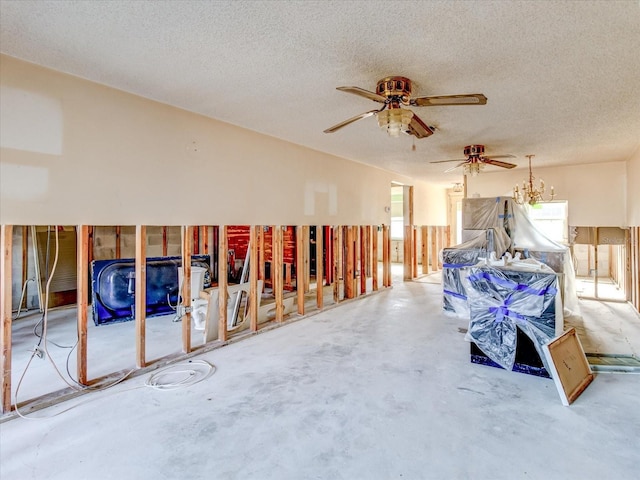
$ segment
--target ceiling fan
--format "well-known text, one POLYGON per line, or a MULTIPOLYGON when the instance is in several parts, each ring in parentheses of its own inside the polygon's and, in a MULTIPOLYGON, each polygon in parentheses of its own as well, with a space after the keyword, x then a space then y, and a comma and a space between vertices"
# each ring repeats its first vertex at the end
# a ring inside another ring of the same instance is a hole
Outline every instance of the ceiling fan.
POLYGON ((489 157, 484 156, 485 149, 484 145, 469 145, 464 148, 464 155, 468 158, 464 159, 459 159, 436 161, 429 162, 434 163, 459 162, 459 164, 444 171, 444 173, 452 171, 460 166, 464 166, 465 174, 471 174, 472 176, 476 176, 484 166, 486 164, 487 164, 510 169, 518 166, 512 163, 495 160, 497 158, 516 158, 515 156, 510 154, 504 155, 493 155, 489 157))
POLYGON ((332 133, 356 121, 374 115, 378 117, 379 126, 387 130, 388 134, 395 137, 399 136, 400 132, 420 138, 428 137, 434 133, 434 128, 425 124, 421 119, 405 106, 414 106, 418 107, 429 106, 472 105, 485 105, 488 99, 482 94, 449 95, 441 96, 426 96, 411 98, 412 88, 412 83, 410 79, 399 76, 391 76, 378 81, 375 93, 355 86, 336 87, 338 90, 364 97, 383 104, 381 108, 366 112, 346 120, 325 130, 324 133, 332 133))

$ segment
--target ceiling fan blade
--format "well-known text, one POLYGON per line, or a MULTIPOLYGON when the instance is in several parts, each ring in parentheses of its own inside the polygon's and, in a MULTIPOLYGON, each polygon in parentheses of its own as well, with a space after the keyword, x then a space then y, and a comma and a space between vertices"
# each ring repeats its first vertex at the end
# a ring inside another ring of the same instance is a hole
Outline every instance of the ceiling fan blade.
POLYGON ((497 166, 505 168, 513 168, 517 166, 517 165, 511 163, 499 161, 500 160, 494 160, 490 158, 482 158, 481 160, 483 163, 497 166))
POLYGON ((387 99, 383 96, 367 90, 363 89, 359 87, 351 86, 345 86, 343 87, 337 87, 337 91, 338 90, 357 95, 376 101, 382 103, 386 103, 387 99))
POLYGON ((408 133, 413 135, 419 139, 428 137, 434 133, 433 129, 426 125, 418 116, 414 114, 411 121, 409 125, 408 133))
POLYGON ((464 165, 468 163, 468 162, 465 161, 460 163, 459 164, 444 171, 443 173, 447 173, 452 171, 458 168, 459 167, 464 165))
POLYGON ((514 155, 508 154, 504 155, 492 155, 489 157, 482 157, 485 158, 493 159, 498 158, 518 158, 514 155))
POLYGON ((418 97, 411 100, 409 104, 416 106, 439 106, 462 105, 483 105, 487 103, 487 98, 482 94, 468 94, 464 95, 456 95, 434 96, 430 96, 418 97))
POLYGON ((373 115, 379 112, 379 110, 372 110, 353 117, 340 123, 333 126, 325 130, 324 129, 324 133, 332 133, 342 128, 343 127, 355 122, 359 120, 373 115))
POLYGON ((466 162, 467 159, 452 159, 450 160, 432 161, 429 163, 438 163, 455 162, 466 162))

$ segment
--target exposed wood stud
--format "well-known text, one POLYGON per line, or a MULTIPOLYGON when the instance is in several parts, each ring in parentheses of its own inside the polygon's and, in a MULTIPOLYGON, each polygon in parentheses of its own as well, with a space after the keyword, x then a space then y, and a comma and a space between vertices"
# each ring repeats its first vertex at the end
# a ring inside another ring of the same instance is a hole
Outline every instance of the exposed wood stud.
MULTIPOLYGON (((613 245, 609 244, 608 247, 609 260, 608 264, 609 263, 608 267, 609 267, 608 275, 615 280, 617 280, 617 276, 614 272, 614 263, 616 262, 612 261, 614 257, 613 245)), ((617 260, 617 256, 616 255, 615 260, 617 260)))
POLYGON ((374 267, 375 269, 377 259, 373 258, 373 238, 374 232, 377 232, 377 226, 369 225, 367 232, 368 239, 367 240, 368 257, 367 264, 368 272, 368 276, 370 279, 373 275, 374 267))
POLYGON ((640 227, 638 226, 634 227, 635 232, 634 247, 635 257, 634 269, 635 271, 635 282, 634 282, 636 294, 636 299, 635 304, 636 310, 640 311, 640 227))
POLYGON ((88 226, 88 264, 91 265, 91 264, 94 260, 94 226, 88 226))
POLYGON ((421 226, 421 248, 422 270, 422 274, 428 274, 429 272, 428 247, 429 243, 428 242, 428 226, 421 226))
POLYGON ((451 229, 450 225, 446 225, 448 226, 445 226, 445 243, 443 247, 450 247, 451 245, 451 229))
MULTIPOLYGON (((21 285, 25 286, 28 276, 28 230, 29 230, 28 226, 23 226, 21 231, 22 241, 22 260, 21 264, 22 268, 22 278, 21 285)), ((19 307, 26 310, 27 304, 27 296, 25 295, 22 303, 19 307)))
POLYGON ((209 255, 209 265, 212 273, 211 278, 213 284, 214 278, 217 273, 216 253, 217 243, 216 245, 217 237, 217 227, 207 226, 205 230, 204 242, 205 254, 209 255))
POLYGON ((135 284, 135 313, 136 359, 136 367, 141 368, 146 367, 146 226, 142 225, 136 225, 135 284))
POLYGON ((410 228, 408 237, 409 243, 409 259, 405 261, 408 267, 405 270, 405 279, 408 273, 409 280, 415 278, 416 274, 416 267, 414 266, 416 259, 416 247, 414 225, 414 186, 408 186, 408 224, 410 228))
POLYGON ((77 229, 77 314, 77 330, 78 334, 77 353, 77 377, 80 384, 87 385, 87 321, 88 299, 89 259, 89 227, 85 225, 80 225, 77 229))
POLYGON ((202 238, 202 247, 201 249, 203 253, 207 255, 210 253, 209 236, 209 231, 210 227, 208 226, 203 226, 202 228, 201 226, 202 238))
POLYGON ((311 239, 311 227, 306 224, 303 228, 303 235, 304 275, 304 280, 305 294, 310 293, 311 273, 310 263, 311 255, 310 257, 311 239))
POLYGON ((411 271, 412 278, 416 278, 418 275, 418 269, 417 238, 417 228, 414 226, 412 226, 412 273, 411 271))
POLYGON ((189 312, 192 303, 191 300, 192 295, 191 290, 191 257, 192 253, 191 246, 193 236, 196 229, 192 226, 187 226, 182 228, 182 258, 183 278, 181 294, 182 298, 182 304, 185 308, 186 313, 182 317, 182 351, 185 353, 191 353, 191 313, 189 312))
POLYGON ((334 230, 332 226, 324 226, 324 244, 326 252, 324 256, 324 272, 326 280, 325 279, 326 285, 332 285, 334 282, 334 263, 333 234, 334 230))
POLYGON ((193 229, 192 237, 193 235, 193 245, 192 254, 196 255, 199 254, 199 236, 200 228, 199 226, 190 227, 193 229))
POLYGON ((360 249, 360 260, 359 264, 360 274, 360 283, 359 290, 360 294, 366 294, 367 276, 367 261, 368 257, 367 238, 367 226, 359 226, 360 239, 359 243, 360 249))
POLYGON ((631 303, 636 310, 640 313, 640 227, 636 226, 629 227, 629 251, 630 271, 629 273, 630 295, 629 295, 631 303))
POLYGON ((121 227, 119 226, 115 226, 115 258, 120 260, 121 256, 121 227))
POLYGON ((218 340, 224 342, 228 340, 227 321, 227 312, 228 296, 227 292, 228 278, 228 266, 227 262, 228 244, 227 227, 220 225, 218 231, 218 292, 219 321, 218 330, 218 340))
POLYGON ((306 285, 305 281, 307 277, 306 272, 305 251, 306 253, 305 243, 308 244, 308 236, 305 236, 305 227, 301 226, 296 226, 296 283, 297 305, 298 314, 303 315, 305 314, 305 293, 306 285))
POLYGON ((334 302, 338 303, 342 300, 341 295, 341 287, 343 284, 343 257, 342 253, 343 243, 343 226, 334 226, 333 245, 333 256, 334 298, 334 302))
POLYGON ((264 229, 268 227, 265 227, 263 225, 258 233, 259 262, 258 269, 258 278, 263 280, 263 288, 264 290, 265 270, 265 246, 264 229))
POLYGON ((353 289, 355 298, 361 294, 360 285, 361 279, 363 274, 361 268, 361 257, 362 253, 361 249, 360 230, 359 226, 352 226, 353 234, 352 232, 353 240, 354 259, 353 264, 354 272, 353 289))
POLYGON ((431 251, 430 258, 431 268, 433 272, 438 271, 438 258, 437 251, 438 253, 437 244, 437 226, 430 226, 430 241, 431 251))
POLYGON ((283 230, 284 226, 279 225, 273 226, 272 245, 272 258, 271 271, 273 292, 275 299, 276 310, 275 321, 278 322, 282 322, 284 318, 283 290, 283 230))
POLYGON ((355 279, 355 264, 354 266, 355 254, 353 228, 347 225, 345 235, 345 258, 344 286, 345 298, 350 299, 355 297, 355 291, 354 287, 355 279))
POLYGON ((382 237, 383 259, 383 286, 387 287, 391 286, 391 267, 390 263, 391 259, 391 245, 388 225, 382 225, 382 237))
POLYGON ((323 254, 323 246, 324 242, 323 227, 319 225, 316 228, 316 301, 318 310, 323 308, 323 288, 324 284, 323 279, 323 271, 324 267, 323 254))
POLYGON ((403 266, 403 281, 411 280, 412 258, 412 234, 411 225, 405 224, 403 227, 403 266))
POLYGON ((372 287, 373 291, 378 291, 378 243, 379 233, 378 226, 373 226, 372 239, 372 287))
MULTIPOLYGON (((438 245, 437 250, 439 253, 442 249, 444 245, 445 237, 445 231, 444 226, 439 226, 438 229, 438 245)), ((442 264, 440 260, 440 256, 438 254, 438 268, 442 270, 442 264)))
POLYGON ((167 240, 167 226, 162 226, 162 256, 167 256, 168 249, 167 240))
POLYGON ((249 308, 250 330, 254 332, 258 331, 258 297, 263 293, 258 291, 258 279, 259 269, 256 267, 259 262, 258 250, 259 252, 258 238, 259 234, 262 230, 262 226, 258 225, 255 225, 250 228, 250 233, 249 246, 250 250, 249 277, 250 288, 249 297, 249 308))
POLYGON ((594 231, 595 229, 594 244, 593 243, 594 251, 594 267, 595 271, 594 278, 594 297, 598 299, 598 279, 599 275, 598 271, 599 265, 598 253, 599 233, 599 228, 595 226, 594 231))
POLYGON ((2 413, 8 413, 11 409, 11 385, 12 335, 12 241, 13 228, 12 225, 2 225, 0 233, 0 242, 2 245, 2 255, 0 258, 0 292, 2 308, 2 327, 0 331, 0 343, 2 354, 1 360, 2 400, 2 413))

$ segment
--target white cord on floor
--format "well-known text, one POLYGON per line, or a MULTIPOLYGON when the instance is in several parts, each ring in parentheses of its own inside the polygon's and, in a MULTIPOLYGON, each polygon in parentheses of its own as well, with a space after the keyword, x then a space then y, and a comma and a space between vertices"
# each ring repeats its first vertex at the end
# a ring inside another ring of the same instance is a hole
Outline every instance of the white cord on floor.
MULTIPOLYGON (((70 376, 75 385, 69 382, 61 373, 48 350, 47 332, 48 328, 48 302, 50 285, 55 272, 59 256, 59 240, 58 227, 54 225, 55 233, 55 252, 54 261, 45 288, 45 302, 42 323, 42 332, 39 343, 34 349, 17 384, 15 395, 15 411, 21 418, 30 419, 36 419, 51 418, 61 414, 81 404, 76 405, 51 416, 45 417, 27 417, 20 412, 18 406, 18 394, 23 380, 34 357, 40 354, 39 347, 43 343, 43 352, 54 368, 59 377, 71 388, 76 391, 91 390, 102 390, 112 387, 126 379, 134 370, 127 373, 119 379, 106 386, 90 386, 82 385, 70 376)), ((215 366, 203 360, 195 360, 168 366, 153 374, 145 381, 145 386, 159 390, 171 390, 190 386, 206 379, 215 372, 215 366), (163 381, 166 377, 178 375, 182 373, 182 377, 172 381, 163 381), (185 370, 184 366, 193 367, 185 370), (182 368, 178 370, 173 370, 178 367, 182 368)), ((67 358, 67 374, 68 372, 68 360, 78 342, 74 346, 65 348, 72 348, 67 358)))
POLYGON ((190 386, 205 380, 215 372, 215 367, 207 361, 201 360, 195 360, 171 365, 160 370, 150 375, 144 385, 157 390, 171 390, 190 386))
MULTIPOLYGON (((149 375, 144 384, 129 388, 112 392, 111 395, 118 394, 143 388, 152 388, 155 390, 173 390, 190 386, 205 380, 215 373, 216 367, 212 364, 204 360, 194 360, 170 365, 160 370, 149 375), (171 382, 164 382, 160 380, 164 376, 176 375, 174 374, 182 374, 182 378, 171 382), (187 370, 184 366, 194 367, 187 370)), ((16 405, 15 410, 18 416, 27 420, 41 420, 53 418, 80 406, 99 399, 106 398, 103 396, 91 398, 52 415, 35 417, 30 415, 28 416, 21 413, 16 405)), ((100 391, 110 388, 121 382, 129 376, 134 370, 133 369, 115 382, 103 387, 98 387, 100 391)), ((97 387, 86 387, 85 390, 88 390, 97 387)))

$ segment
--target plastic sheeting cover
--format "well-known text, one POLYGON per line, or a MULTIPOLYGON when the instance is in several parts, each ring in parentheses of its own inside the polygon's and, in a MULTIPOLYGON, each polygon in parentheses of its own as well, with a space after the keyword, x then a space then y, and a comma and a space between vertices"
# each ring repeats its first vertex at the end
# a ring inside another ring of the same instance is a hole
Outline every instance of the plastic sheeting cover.
POLYGON ((512 265, 507 268, 498 268, 486 265, 468 268, 469 275, 463 280, 467 293, 470 311, 470 321, 467 335, 490 359, 507 370, 512 370, 516 355, 517 328, 521 329, 532 341, 545 367, 549 372, 542 346, 555 336, 557 275, 549 268, 541 264, 537 271, 532 271, 528 268, 524 269, 512 265))
MULTIPOLYGON (((443 263, 445 263, 444 255, 446 250, 466 250, 480 248, 485 248, 487 257, 493 251, 499 259, 506 251, 513 255, 519 250, 525 258, 532 258, 549 264, 555 272, 563 274, 562 280, 564 315, 569 316, 580 316, 574 269, 569 248, 548 238, 534 226, 528 216, 525 208, 508 197, 496 197, 494 198, 471 198, 463 199, 463 218, 464 228, 493 231, 493 237, 490 243, 485 235, 478 236, 465 243, 443 250, 443 263)), ((462 284, 461 276, 465 274, 463 269, 456 272, 448 272, 443 267, 443 297, 447 295, 446 291, 464 294, 464 288, 454 288, 456 284, 462 284)), ((449 299, 442 302, 445 310, 456 314, 463 317, 469 313, 463 297, 455 297, 449 294, 449 299)))
POLYGON ((525 207, 514 203, 512 208, 513 218, 513 226, 511 234, 512 248, 523 252, 525 257, 532 258, 544 262, 548 256, 544 253, 555 253, 553 260, 548 263, 558 273, 563 273, 563 297, 564 315, 569 316, 580 316, 576 286, 575 272, 569 248, 548 238, 533 225, 526 212, 525 207), (562 269, 558 268, 561 263, 562 269))

